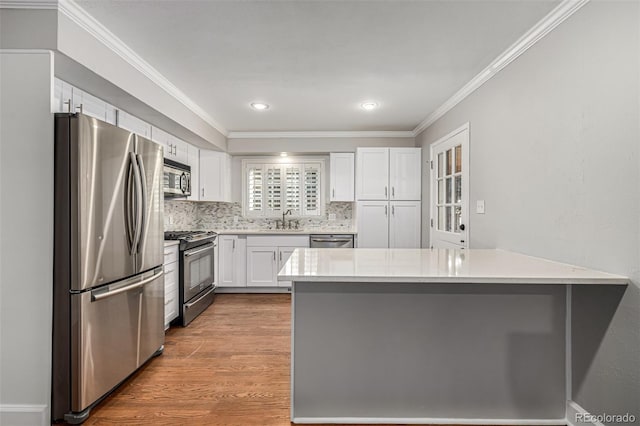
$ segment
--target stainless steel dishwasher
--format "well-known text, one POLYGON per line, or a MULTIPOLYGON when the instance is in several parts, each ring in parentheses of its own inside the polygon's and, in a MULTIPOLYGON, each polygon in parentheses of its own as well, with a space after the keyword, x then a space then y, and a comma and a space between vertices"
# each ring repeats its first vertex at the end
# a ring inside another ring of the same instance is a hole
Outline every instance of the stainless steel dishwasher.
POLYGON ((313 234, 309 236, 310 240, 310 248, 354 248, 354 234, 313 234))

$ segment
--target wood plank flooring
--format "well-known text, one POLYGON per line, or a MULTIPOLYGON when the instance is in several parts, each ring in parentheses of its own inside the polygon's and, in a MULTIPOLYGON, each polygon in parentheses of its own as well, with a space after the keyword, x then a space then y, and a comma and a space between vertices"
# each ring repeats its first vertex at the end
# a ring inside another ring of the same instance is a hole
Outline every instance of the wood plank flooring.
POLYGON ((109 425, 113 424, 146 425, 289 425, 290 361, 290 294, 266 295, 248 295, 218 294, 213 304, 186 328, 172 327, 165 336, 165 352, 154 359, 93 410, 85 425, 109 425))

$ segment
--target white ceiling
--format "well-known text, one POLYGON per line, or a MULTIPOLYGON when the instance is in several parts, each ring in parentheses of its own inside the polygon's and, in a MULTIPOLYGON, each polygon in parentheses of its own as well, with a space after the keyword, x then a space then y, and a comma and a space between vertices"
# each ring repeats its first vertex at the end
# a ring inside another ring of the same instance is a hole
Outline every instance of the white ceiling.
POLYGON ((202 108, 228 131, 356 131, 411 130, 556 6, 558 0, 443 1, 191 1, 77 0, 78 4, 99 21, 202 108), (359 104, 370 100, 378 102, 381 108, 371 112, 364 111, 359 104), (270 109, 262 112, 252 110, 249 105, 256 100, 270 104, 270 109))

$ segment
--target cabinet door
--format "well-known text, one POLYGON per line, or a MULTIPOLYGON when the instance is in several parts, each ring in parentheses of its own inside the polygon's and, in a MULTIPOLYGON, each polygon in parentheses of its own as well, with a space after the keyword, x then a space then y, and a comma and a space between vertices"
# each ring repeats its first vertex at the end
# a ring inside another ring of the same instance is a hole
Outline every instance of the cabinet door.
POLYGON ((231 198, 231 182, 230 177, 231 159, 229 155, 224 153, 207 150, 200 150, 200 201, 216 201, 229 202, 231 198))
POLYGON ((178 316, 179 299, 178 298, 178 262, 174 262, 164 265, 165 294, 164 307, 165 329, 168 328, 170 322, 178 316))
POLYGON ((421 200, 421 148, 391 148, 389 156, 390 160, 390 200, 421 200))
POLYGON ((389 238, 389 248, 421 248, 421 201, 392 201, 390 205, 389 238))
POLYGON ((169 138, 170 142, 174 145, 174 156, 175 161, 185 164, 187 164, 189 160, 188 155, 188 150, 189 144, 174 136, 170 134, 169 138))
POLYGON ((86 115, 96 118, 103 121, 107 121, 106 116, 107 106, 106 102, 96 97, 77 88, 73 88, 73 107, 72 111, 77 112, 81 112, 86 115))
POLYGON ((388 248, 389 244, 389 203, 385 201, 359 201, 357 204, 357 210, 358 248, 388 248))
POLYGON ((236 236, 224 235, 219 237, 219 260, 218 265, 219 286, 224 287, 246 287, 246 268, 245 264, 246 254, 246 239, 236 236))
POLYGON ((186 199, 192 201, 200 201, 200 181, 199 176, 200 162, 199 149, 190 145, 188 148, 188 159, 187 163, 191 168, 191 195, 186 199))
MULTIPOLYGON (((297 247, 278 247, 278 272, 279 272, 291 256, 293 252, 297 247)), ((291 287, 292 283, 291 281, 278 281, 278 287, 291 287)))
POLYGON ((222 184, 222 189, 223 201, 227 202, 231 202, 231 178, 232 158, 229 154, 223 154, 223 159, 222 178, 221 176, 222 184))
POLYGON ((356 155, 356 195, 358 200, 387 200, 389 196, 389 148, 358 148, 356 155))
POLYGON ((355 155, 352 153, 330 153, 330 201, 354 201, 355 183, 355 155))
POLYGON ((54 101, 53 112, 61 112, 66 113, 70 112, 73 105, 73 99, 72 101, 73 93, 73 87, 69 84, 59 79, 55 79, 54 88, 54 101))
POLYGON ((247 255, 247 287, 273 287, 277 286, 276 276, 278 271, 277 266, 278 264, 276 258, 278 254, 278 247, 247 247, 246 251, 247 255))
POLYGON ((124 111, 119 110, 118 117, 118 127, 125 129, 147 138, 151 138, 151 125, 136 117, 124 111))

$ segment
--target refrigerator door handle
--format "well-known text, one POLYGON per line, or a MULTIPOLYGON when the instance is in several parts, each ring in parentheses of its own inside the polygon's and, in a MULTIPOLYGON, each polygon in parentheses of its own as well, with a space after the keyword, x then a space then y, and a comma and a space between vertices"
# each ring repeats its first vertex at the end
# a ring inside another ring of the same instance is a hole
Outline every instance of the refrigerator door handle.
POLYGON ((142 287, 150 282, 155 280, 161 277, 165 272, 161 271, 150 277, 123 287, 117 289, 112 291, 102 292, 97 291, 95 292, 92 291, 91 297, 91 301, 97 301, 113 296, 132 290, 137 288, 142 287))
POLYGON ((139 254, 140 250, 140 246, 142 241, 144 241, 146 232, 145 231, 147 211, 148 208, 147 203, 147 194, 146 175, 142 156, 139 154, 137 155, 138 165, 141 177, 141 190, 142 196, 141 213, 140 230, 139 234, 140 234, 139 240, 136 245, 136 249, 139 254))
POLYGON ((135 166, 130 154, 127 174, 125 184, 125 192, 124 196, 125 200, 125 232, 130 255, 132 255, 134 251, 134 236, 133 236, 135 224, 134 225, 133 208, 134 201, 133 198, 133 169, 135 166))
POLYGON ((135 216, 136 214, 133 243, 133 252, 137 252, 137 248, 140 240, 142 228, 143 215, 142 188, 142 179, 140 175, 140 169, 138 166, 135 154, 130 151, 130 157, 132 162, 135 181, 135 216))

